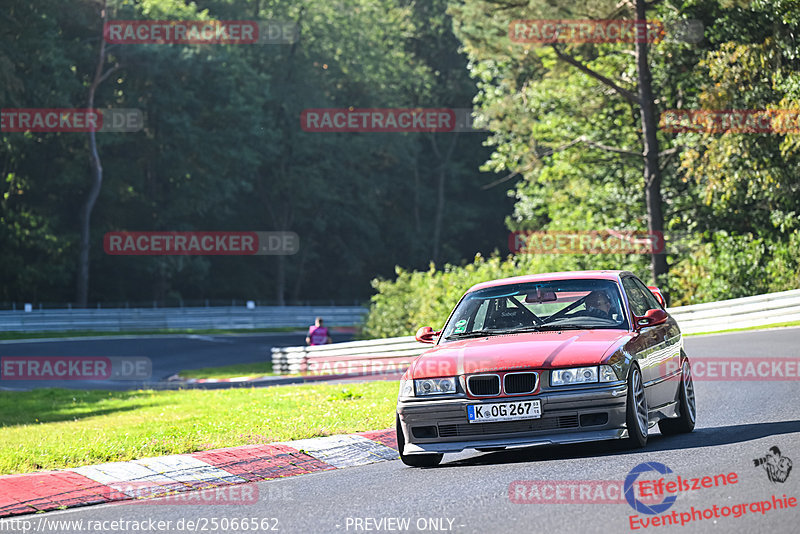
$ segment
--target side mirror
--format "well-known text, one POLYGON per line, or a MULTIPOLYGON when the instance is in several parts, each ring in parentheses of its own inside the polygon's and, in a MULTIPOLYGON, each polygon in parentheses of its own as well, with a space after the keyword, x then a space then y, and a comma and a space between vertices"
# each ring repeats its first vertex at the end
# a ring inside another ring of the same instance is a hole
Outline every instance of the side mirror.
POLYGON ((434 344, 434 338, 438 336, 442 332, 434 332, 430 326, 426 326, 418 329, 415 335, 415 338, 418 342, 434 344))
POLYGON ((653 294, 659 302, 663 307, 666 307, 666 303, 663 295, 661 291, 658 287, 654 286, 647 286, 648 288, 653 294))
POLYGON ((650 309, 641 317, 636 317, 636 325, 639 327, 653 326, 665 323, 668 318, 668 313, 661 309, 650 309))

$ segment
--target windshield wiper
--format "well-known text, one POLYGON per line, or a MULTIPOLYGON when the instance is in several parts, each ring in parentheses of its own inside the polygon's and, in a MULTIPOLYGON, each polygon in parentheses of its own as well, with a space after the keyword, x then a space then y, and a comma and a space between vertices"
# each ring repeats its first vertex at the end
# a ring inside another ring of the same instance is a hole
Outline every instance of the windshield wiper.
POLYGON ((444 339, 451 339, 455 338, 464 339, 474 337, 481 337, 488 336, 494 334, 501 333, 501 331, 491 330, 479 330, 467 332, 455 333, 448 336, 444 339))
POLYGON ((545 324, 541 325, 533 325, 502 332, 503 334, 533 332, 554 330, 579 329, 583 329, 586 327, 572 324, 561 325, 557 324, 545 324))
POLYGON ((580 330, 593 328, 591 326, 587 327, 587 326, 571 324, 564 324, 550 323, 539 326, 539 330, 580 330))
POLYGON ((526 326, 518 328, 512 330, 508 330, 501 332, 504 334, 521 333, 541 331, 541 326, 537 325, 529 325, 531 326, 526 326))
POLYGON ((552 324, 546 324, 544 325, 532 325, 515 329, 497 330, 482 330, 467 332, 457 333, 449 335, 444 339, 464 339, 496 335, 503 335, 543 331, 558 330, 583 330, 591 327, 569 324, 564 325, 552 324))

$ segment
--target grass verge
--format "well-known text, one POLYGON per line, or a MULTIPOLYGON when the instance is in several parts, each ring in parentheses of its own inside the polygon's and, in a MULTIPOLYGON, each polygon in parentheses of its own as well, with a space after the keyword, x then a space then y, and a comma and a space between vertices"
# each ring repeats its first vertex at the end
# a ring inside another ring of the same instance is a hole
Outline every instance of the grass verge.
POLYGON ((65 338, 78 337, 106 337, 152 335, 187 335, 192 334, 199 335, 269 333, 274 332, 296 332, 304 329, 297 327, 277 327, 275 328, 245 329, 166 329, 156 330, 112 332, 104 331, 76 331, 54 332, 0 332, 0 340, 65 338))
POLYGON ((704 332, 699 333, 683 334, 686 336, 692 336, 714 334, 719 334, 736 332, 762 330, 774 328, 800 326, 800 321, 794 321, 790 322, 778 323, 768 325, 748 327, 729 329, 720 331, 704 332))
POLYGON ((319 384, 246 389, 157 391, 147 390, 120 392, 43 389, 26 392, 0 392, 0 474, 23 473, 37 470, 63 468, 226 447, 297 439, 387 428, 393 425, 398 382, 377 381, 368 383, 339 385, 319 384))
POLYGON ((253 377, 273 375, 271 361, 245 364, 236 364, 225 366, 203 368, 179 371, 178 375, 182 378, 189 379, 205 379, 209 378, 220 379, 242 377, 253 377))

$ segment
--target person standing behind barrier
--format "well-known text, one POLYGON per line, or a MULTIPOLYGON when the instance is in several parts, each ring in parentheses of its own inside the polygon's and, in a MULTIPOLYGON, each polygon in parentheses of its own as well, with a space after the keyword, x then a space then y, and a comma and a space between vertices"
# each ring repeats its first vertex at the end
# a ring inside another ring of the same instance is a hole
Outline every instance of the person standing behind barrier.
POLYGON ((315 319, 315 324, 309 327, 308 335, 306 338, 306 343, 311 346, 327 344, 331 344, 332 340, 328 333, 328 329, 323 326, 323 320, 320 316, 315 319))

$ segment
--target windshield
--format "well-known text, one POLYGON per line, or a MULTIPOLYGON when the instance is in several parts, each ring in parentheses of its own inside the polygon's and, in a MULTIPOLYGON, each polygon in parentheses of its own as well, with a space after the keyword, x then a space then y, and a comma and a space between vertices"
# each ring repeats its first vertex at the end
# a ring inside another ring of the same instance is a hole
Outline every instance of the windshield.
POLYGON ((519 332, 564 329, 628 329, 618 285, 610 280, 561 280, 507 285, 474 291, 463 298, 452 315, 443 332, 443 339, 459 339, 468 337, 519 332))

